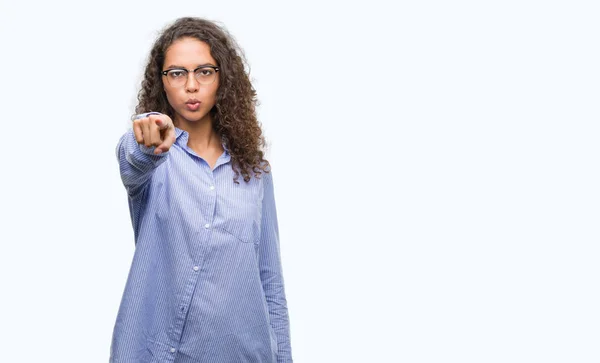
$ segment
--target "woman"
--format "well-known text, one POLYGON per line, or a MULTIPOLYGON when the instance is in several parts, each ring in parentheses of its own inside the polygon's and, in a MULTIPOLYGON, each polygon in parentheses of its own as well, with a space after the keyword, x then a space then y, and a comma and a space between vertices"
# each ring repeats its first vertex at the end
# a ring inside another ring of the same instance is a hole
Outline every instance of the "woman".
POLYGON ((139 95, 133 127, 120 138, 116 150, 122 180, 127 191, 136 247, 114 329, 110 352, 110 363, 168 362, 185 363, 271 363, 292 362, 288 314, 279 248, 279 236, 272 175, 261 150, 265 143, 255 112, 256 94, 244 69, 243 54, 228 32, 211 21, 187 17, 178 19, 161 33, 152 48, 139 95))

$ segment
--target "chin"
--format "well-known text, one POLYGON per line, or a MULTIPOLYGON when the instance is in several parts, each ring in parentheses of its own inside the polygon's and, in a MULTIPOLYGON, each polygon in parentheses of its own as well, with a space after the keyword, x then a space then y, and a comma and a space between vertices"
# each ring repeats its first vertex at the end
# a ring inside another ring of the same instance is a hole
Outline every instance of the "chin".
POLYGON ((196 122, 200 120, 205 117, 207 113, 196 111, 183 110, 180 114, 183 118, 191 122, 196 122))

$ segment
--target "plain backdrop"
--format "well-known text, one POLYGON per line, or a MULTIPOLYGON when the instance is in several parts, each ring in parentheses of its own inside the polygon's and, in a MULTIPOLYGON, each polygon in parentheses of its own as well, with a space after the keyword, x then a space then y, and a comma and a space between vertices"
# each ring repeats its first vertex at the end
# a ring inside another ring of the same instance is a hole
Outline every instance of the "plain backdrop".
POLYGON ((108 362, 111 335, 134 250, 133 232, 114 151, 119 137, 128 129, 148 52, 159 31, 180 16, 201 16, 224 24, 244 50, 260 103, 258 114, 269 144, 267 155, 273 167, 294 362, 300 363, 445 362, 600 362, 599 171, 600 24, 597 1, 320 1, 274 2, 246 1, 137 1, 89 2, 0 0, 1 143, 0 217, 0 330, 3 362, 108 362))

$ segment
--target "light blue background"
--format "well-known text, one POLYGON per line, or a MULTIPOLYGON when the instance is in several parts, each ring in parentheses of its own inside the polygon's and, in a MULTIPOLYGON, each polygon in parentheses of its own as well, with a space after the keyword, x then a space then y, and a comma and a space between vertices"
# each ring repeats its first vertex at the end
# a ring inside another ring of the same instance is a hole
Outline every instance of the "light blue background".
POLYGON ((2 156, 0 243, 2 362, 107 362, 111 331, 135 246, 124 192, 113 151, 120 136, 127 130, 147 53, 159 30, 180 15, 204 16, 222 22, 244 48, 261 104, 258 112, 270 146, 267 154, 277 175, 276 193, 294 358, 297 363, 368 362, 512 362, 599 362, 599 268, 599 96, 599 6, 593 1, 435 1, 391 2, 304 1, 291 3, 226 1, 12 2, 2 0, 0 7, 2 156))

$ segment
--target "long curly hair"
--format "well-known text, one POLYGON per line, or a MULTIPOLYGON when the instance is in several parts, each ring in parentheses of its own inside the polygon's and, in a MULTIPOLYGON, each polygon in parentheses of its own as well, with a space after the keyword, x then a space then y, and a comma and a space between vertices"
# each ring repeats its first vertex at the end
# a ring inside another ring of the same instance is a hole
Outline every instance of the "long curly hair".
POLYGON ((264 157, 265 139, 255 109, 259 102, 256 97, 256 92, 245 70, 247 63, 244 53, 235 40, 223 26, 205 19, 194 17, 184 17, 176 20, 162 31, 151 49, 138 96, 138 101, 132 121, 136 114, 153 111, 160 112, 175 120, 174 111, 167 99, 163 86, 161 72, 164 65, 166 51, 173 42, 184 37, 191 37, 207 43, 210 47, 211 54, 219 66, 220 82, 217 92, 215 105, 210 111, 213 121, 213 127, 229 150, 233 169, 235 173, 234 182, 240 184, 237 180, 241 172, 245 182, 249 182, 253 173, 258 179, 263 172, 270 172, 270 164, 264 157))

